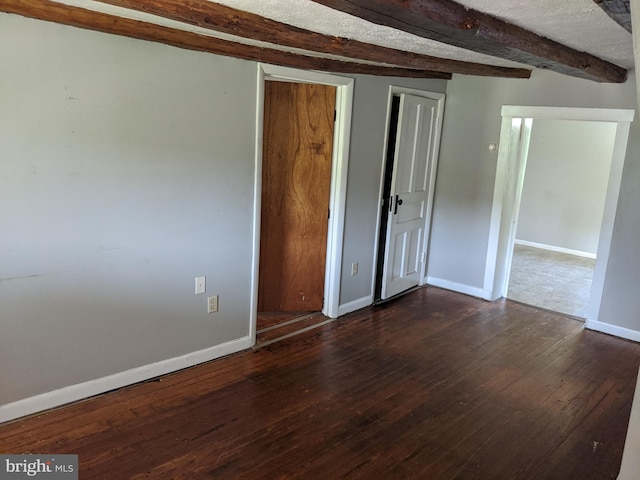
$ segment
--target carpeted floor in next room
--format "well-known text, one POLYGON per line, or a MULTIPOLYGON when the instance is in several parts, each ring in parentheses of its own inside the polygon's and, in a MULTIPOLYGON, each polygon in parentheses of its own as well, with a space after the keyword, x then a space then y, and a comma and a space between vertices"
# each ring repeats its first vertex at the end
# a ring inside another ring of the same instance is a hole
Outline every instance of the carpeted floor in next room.
POLYGON ((507 298, 527 304, 570 315, 585 318, 589 301, 594 269, 596 260, 588 258, 521 245, 515 245, 507 298))

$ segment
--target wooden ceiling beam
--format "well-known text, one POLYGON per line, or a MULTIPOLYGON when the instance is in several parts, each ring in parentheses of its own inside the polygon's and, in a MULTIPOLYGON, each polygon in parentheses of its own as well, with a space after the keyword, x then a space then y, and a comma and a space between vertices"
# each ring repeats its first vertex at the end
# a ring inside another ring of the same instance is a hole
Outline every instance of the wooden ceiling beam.
POLYGON ((451 79, 451 74, 424 70, 381 66, 336 60, 285 52, 280 50, 248 45, 145 22, 134 20, 58 3, 48 0, 1 0, 0 5, 0 12, 20 15, 26 17, 107 33, 166 44, 181 48, 211 53, 238 58, 298 68, 333 72, 387 76, 422 78, 451 79))
POLYGON ((626 69, 605 61, 587 53, 581 52, 484 13, 469 9, 451 0, 312 0, 318 3, 342 11, 374 23, 405 31, 419 36, 478 52, 530 65, 537 68, 553 70, 560 73, 601 82, 623 83, 627 75, 626 69))
POLYGON ((295 27, 254 14, 204 0, 191 0, 187 2, 176 0, 97 0, 103 3, 135 10, 224 33, 278 45, 361 60, 393 65, 397 67, 474 75, 514 78, 530 78, 531 71, 524 68, 510 68, 441 58, 378 46, 355 40, 323 34, 295 27))

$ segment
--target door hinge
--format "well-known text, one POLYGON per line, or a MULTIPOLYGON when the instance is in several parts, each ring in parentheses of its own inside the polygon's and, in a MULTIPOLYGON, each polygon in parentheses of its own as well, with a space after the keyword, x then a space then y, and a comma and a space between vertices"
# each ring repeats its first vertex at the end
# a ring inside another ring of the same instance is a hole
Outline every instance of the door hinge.
POLYGON ((334 109, 334 122, 336 121, 337 117, 337 110, 334 109))
POLYGON ((331 211, 329 207, 328 212, 328 217, 326 218, 330 219, 331 217, 331 211))

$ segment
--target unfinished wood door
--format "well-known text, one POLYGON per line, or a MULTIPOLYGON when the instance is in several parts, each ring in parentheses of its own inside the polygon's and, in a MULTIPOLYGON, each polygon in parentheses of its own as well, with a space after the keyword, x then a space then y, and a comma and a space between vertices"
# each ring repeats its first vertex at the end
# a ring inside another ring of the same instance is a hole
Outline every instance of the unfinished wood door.
POLYGON ((331 86, 268 81, 265 85, 263 141, 262 196, 258 305, 258 311, 315 311, 323 308, 329 202, 336 88, 331 86))

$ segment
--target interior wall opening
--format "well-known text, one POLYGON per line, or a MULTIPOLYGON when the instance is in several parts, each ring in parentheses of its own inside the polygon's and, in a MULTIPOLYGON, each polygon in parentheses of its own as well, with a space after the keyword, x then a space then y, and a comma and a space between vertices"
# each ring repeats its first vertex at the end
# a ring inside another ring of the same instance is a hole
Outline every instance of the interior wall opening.
POLYGON ((377 254, 375 283, 374 294, 374 301, 381 301, 384 269, 384 262, 386 250, 386 239, 387 233, 393 173, 394 156, 395 152, 400 104, 400 95, 393 95, 389 123, 387 143, 387 149, 384 167, 382 206, 380 218, 379 243, 380 247, 377 254))
POLYGON ((596 260, 617 124, 608 122, 539 119, 533 121, 528 149, 523 160, 523 186, 517 199, 515 233, 511 255, 506 298, 579 318, 586 319, 596 260))
POLYGON ((615 137, 613 141, 613 150, 597 247, 597 255, 586 315, 586 327, 603 331, 611 330, 607 325, 599 321, 600 308, 611 244, 621 182, 631 122, 636 114, 634 110, 546 107, 503 106, 500 145, 498 154, 485 274, 484 290, 490 293, 487 299, 492 300, 506 296, 511 266, 513 246, 515 242, 520 195, 522 191, 533 120, 561 120, 607 122, 615 125, 615 137))

